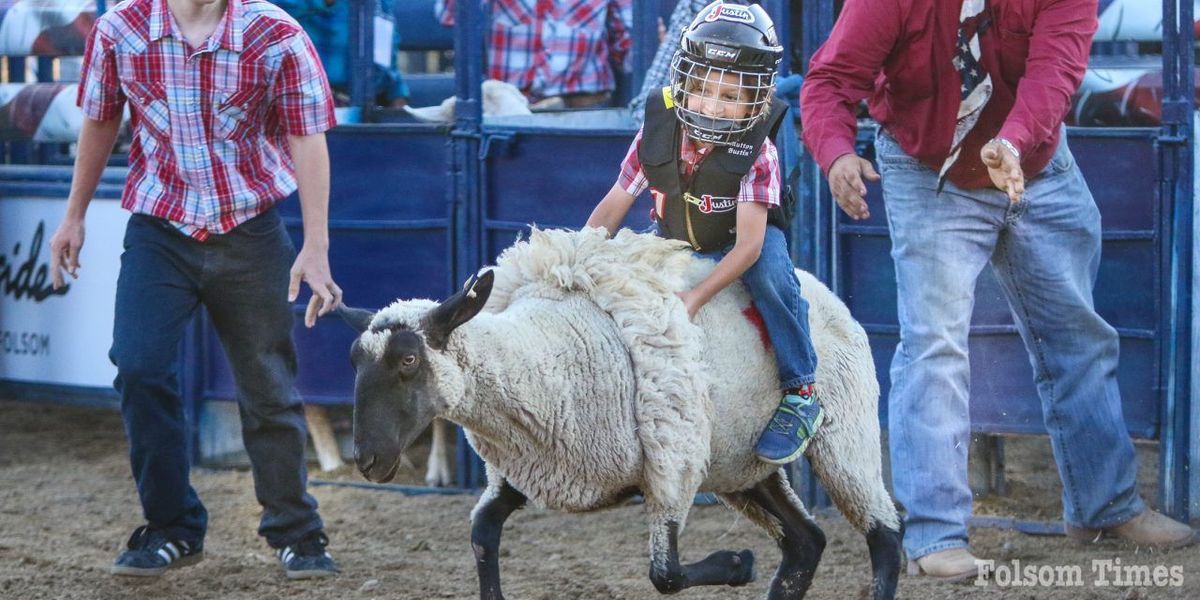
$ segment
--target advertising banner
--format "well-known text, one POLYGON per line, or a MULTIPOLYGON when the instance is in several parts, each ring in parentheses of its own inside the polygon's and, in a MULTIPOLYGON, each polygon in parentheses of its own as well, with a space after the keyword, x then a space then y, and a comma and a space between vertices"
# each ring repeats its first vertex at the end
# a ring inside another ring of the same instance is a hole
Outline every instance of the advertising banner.
POLYGON ((69 286, 53 291, 51 282, 49 242, 65 211, 65 201, 40 198, 6 198, 0 201, 0 379, 27 382, 90 387, 110 387, 117 372, 106 356, 111 344, 116 284, 124 231, 129 215, 116 201, 94 200, 88 212, 86 239, 80 259, 79 279, 67 279, 69 286))

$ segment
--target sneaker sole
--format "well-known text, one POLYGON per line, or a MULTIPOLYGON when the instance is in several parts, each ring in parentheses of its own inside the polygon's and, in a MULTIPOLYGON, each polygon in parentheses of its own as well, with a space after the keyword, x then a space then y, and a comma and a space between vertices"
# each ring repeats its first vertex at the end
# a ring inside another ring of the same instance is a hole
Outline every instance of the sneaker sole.
POLYGON ((336 571, 316 570, 310 570, 306 571, 286 571, 286 575, 288 579, 297 580, 322 578, 335 576, 337 573, 336 571))
POLYGON ((168 565, 163 567, 149 568, 142 568, 120 565, 113 565, 110 569, 110 574, 118 576, 139 577, 156 577, 161 575, 168 569, 187 566, 195 564, 203 560, 203 551, 196 554, 180 558, 168 565))
MULTIPOLYGON (((788 456, 783 458, 775 459, 765 457, 755 454, 760 461, 770 464, 779 465, 786 465, 796 460, 802 456, 813 439, 809 438, 804 441, 795 452, 788 456)), ((819 429, 825 419, 824 411, 822 410, 815 421, 812 429, 814 432, 819 429)))

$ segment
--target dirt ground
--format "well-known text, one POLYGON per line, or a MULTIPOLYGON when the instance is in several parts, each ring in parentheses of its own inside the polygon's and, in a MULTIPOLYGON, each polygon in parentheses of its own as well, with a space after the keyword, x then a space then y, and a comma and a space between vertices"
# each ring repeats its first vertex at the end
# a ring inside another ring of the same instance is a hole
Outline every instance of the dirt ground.
MULTIPOLYGON (((222 599, 331 598, 477 598, 477 585, 469 543, 468 516, 474 496, 408 496, 376 490, 313 486, 343 574, 329 581, 290 582, 284 578, 268 547, 254 533, 259 513, 247 471, 196 469, 192 480, 211 512, 204 562, 147 582, 113 578, 107 568, 141 518, 126 459, 126 447, 119 416, 112 410, 0 402, 0 599, 218 598, 222 599)), ((531 508, 517 513, 505 527, 501 563, 506 595, 511 599, 635 599, 659 597, 648 579, 647 527, 641 505, 628 505, 588 515, 566 515, 531 508)), ((1057 567, 1078 566, 1082 574, 1079 587, 976 587, 970 584, 941 584, 901 575, 901 598, 1200 598, 1200 548, 1159 554, 1111 547, 1082 548, 1061 537, 1036 537, 998 529, 973 529, 971 542, 977 553, 1020 573, 1032 566, 1042 575, 1057 567), (1098 586, 1092 559, 1119 560, 1123 567, 1164 566, 1181 585, 1161 587, 1121 585, 1098 586)), ((679 594, 680 598, 762 598, 780 554, 762 533, 732 512, 716 505, 695 508, 680 542, 685 561, 696 560, 717 549, 754 549, 759 579, 744 588, 695 588, 679 594)), ((1033 519, 1056 519, 1059 488, 1045 439, 1027 438, 1008 443, 1010 495, 981 502, 976 513, 1033 519)), ((866 543, 836 513, 822 511, 816 516, 829 541, 809 597, 821 599, 864 598, 870 578, 866 543)), ((1152 499, 1156 465, 1153 447, 1139 448, 1145 494, 1152 499)), ((314 472, 313 477, 361 481, 348 467, 331 475, 314 472)), ((410 481, 419 481, 418 471, 401 474, 410 481)))

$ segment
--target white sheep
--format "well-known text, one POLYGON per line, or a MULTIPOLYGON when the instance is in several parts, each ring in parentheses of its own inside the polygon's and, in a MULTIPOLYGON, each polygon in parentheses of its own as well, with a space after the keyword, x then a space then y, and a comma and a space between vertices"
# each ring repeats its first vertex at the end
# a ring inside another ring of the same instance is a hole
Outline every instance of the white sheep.
MULTIPOLYGON (((481 90, 483 116, 503 116, 532 115, 528 100, 517 87, 506 82, 491 79, 483 81, 481 90)), ((452 96, 443 100, 439 105, 417 108, 406 106, 402 109, 418 120, 424 122, 450 123, 454 121, 457 97, 452 96)))
MULTIPOLYGON (((502 522, 525 502, 565 511, 591 511, 641 492, 651 517, 651 582, 667 594, 695 585, 743 585, 753 578, 752 552, 719 551, 694 564, 680 565, 676 544, 696 492, 711 492, 767 530, 780 544, 783 558, 771 584, 769 599, 803 598, 825 545, 824 536, 787 483, 785 471, 755 459, 751 448, 779 400, 774 357, 753 318, 750 299, 740 283, 721 292, 697 314, 693 325, 674 292, 695 285, 715 264, 695 257, 682 243, 625 231, 608 241, 603 230, 535 231, 503 253, 497 264, 441 305, 427 300, 399 301, 375 314, 344 309, 342 315, 362 332, 351 351, 356 371, 354 430, 356 462, 367 479, 386 482, 395 474, 400 453, 436 415, 462 425, 472 446, 487 463, 488 486, 472 513, 472 543, 477 559, 482 599, 501 599, 498 550, 502 522)), ((900 563, 900 519, 882 480, 875 371, 865 333, 842 303, 813 276, 797 270, 809 309, 813 343, 819 358, 816 387, 828 417, 807 451, 816 473, 847 520, 867 537, 873 568, 873 596, 893 597, 900 563)))

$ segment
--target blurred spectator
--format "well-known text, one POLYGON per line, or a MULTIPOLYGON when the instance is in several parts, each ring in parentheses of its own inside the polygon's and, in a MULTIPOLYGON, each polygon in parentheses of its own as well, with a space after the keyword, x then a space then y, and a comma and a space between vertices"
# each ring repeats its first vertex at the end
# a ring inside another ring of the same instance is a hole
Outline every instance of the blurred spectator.
MULTIPOLYGON (((665 30, 659 29, 659 45, 651 64, 647 71, 640 91, 629 103, 631 115, 639 124, 643 120, 646 99, 649 93, 654 92, 670 84, 670 68, 672 58, 679 47, 679 38, 683 30, 694 20, 694 16, 712 0, 679 0, 670 16, 665 30)), ((730 2, 743 4, 743 2, 730 2)))
MULTIPOLYGON (((480 0, 483 7, 492 4, 487 77, 516 85, 537 107, 553 107, 559 105, 571 108, 608 106, 615 86, 614 63, 627 72, 626 59, 631 43, 632 0, 576 0, 569 2, 558 0, 480 0)), ((435 5, 436 14, 443 25, 454 26, 455 0, 438 0, 435 5)))
MULTIPOLYGON (((350 0, 271 0, 298 21, 310 37, 324 66, 338 106, 350 105, 350 79, 351 71, 350 36, 350 0)), ((399 72, 395 67, 395 57, 399 47, 399 37, 392 26, 391 52, 388 67, 373 62, 371 87, 376 92, 375 103, 382 106, 399 107, 406 105, 409 91, 399 72)), ((390 21, 392 13, 392 0, 376 0, 376 19, 382 18, 390 21)))

